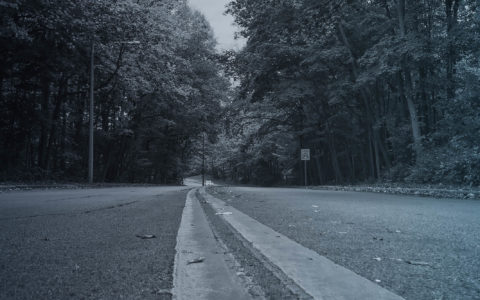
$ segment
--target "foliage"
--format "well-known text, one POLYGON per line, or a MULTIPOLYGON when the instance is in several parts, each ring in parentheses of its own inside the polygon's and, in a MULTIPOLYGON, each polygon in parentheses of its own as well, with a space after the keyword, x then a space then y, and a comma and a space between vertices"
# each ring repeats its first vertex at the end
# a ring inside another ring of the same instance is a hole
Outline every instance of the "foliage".
POLYGON ((186 170, 186 163, 202 133, 213 127, 227 83, 220 73, 220 67, 211 30, 203 16, 190 10, 185 1, 134 1, 130 0, 110 1, 9 0, 0 2, 2 28, 0 32, 0 101, 2 109, 0 113, 0 175, 3 180, 20 179, 38 179, 81 180, 86 178, 88 154, 88 100, 91 45, 95 48, 95 181, 163 182, 179 182, 186 170))
POLYGON ((315 184, 381 180, 454 183, 480 185, 478 151, 480 131, 479 98, 480 67, 478 59, 480 19, 478 2, 470 0, 426 1, 401 0, 347 1, 320 1, 316 0, 278 1, 233 0, 229 5, 228 11, 242 28, 241 33, 247 40, 247 46, 236 55, 229 54, 226 62, 239 80, 238 93, 231 106, 238 111, 231 122, 238 129, 229 138, 233 140, 232 147, 244 155, 232 159, 229 170, 237 175, 238 180, 246 178, 252 182, 259 182, 258 177, 278 182, 293 177, 296 184, 303 183, 303 166, 299 161, 300 148, 310 148, 313 154, 308 169, 310 183, 315 184))

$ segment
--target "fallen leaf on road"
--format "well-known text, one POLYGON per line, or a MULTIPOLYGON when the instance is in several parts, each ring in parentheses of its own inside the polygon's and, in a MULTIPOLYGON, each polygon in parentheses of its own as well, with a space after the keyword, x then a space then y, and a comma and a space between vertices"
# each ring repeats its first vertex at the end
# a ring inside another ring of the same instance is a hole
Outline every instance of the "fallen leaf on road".
POLYGON ((214 215, 232 215, 232 212, 218 212, 214 215))
POLYGON ((146 234, 142 235, 137 235, 135 236, 141 239, 151 239, 156 238, 156 236, 152 234, 146 234))
POLYGON ((402 262, 404 260, 400 258, 389 258, 390 260, 394 260, 400 262, 402 262))
POLYGON ((430 266, 430 264, 426 262, 418 261, 414 261, 406 260, 405 262, 408 264, 414 265, 425 266, 430 266))
POLYGON ((187 262, 187 265, 191 264, 200 263, 201 263, 206 259, 202 257, 198 257, 200 258, 196 258, 187 262))
POLYGON ((383 260, 379 257, 374 257, 376 258, 372 258, 377 261, 379 261, 383 260))
POLYGON ((168 289, 160 289, 156 291, 152 291, 152 294, 160 294, 158 295, 167 294, 172 295, 172 291, 168 289))

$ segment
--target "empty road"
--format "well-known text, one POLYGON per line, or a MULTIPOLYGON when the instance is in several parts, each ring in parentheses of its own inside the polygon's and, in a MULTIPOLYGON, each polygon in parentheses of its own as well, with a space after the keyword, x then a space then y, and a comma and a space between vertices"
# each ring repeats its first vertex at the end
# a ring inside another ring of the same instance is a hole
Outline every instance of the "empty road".
POLYGON ((65 190, 41 190, 0 193, 0 299, 171 299, 173 263, 175 253, 176 237, 188 189, 184 187, 124 187, 112 188, 65 190), (142 239, 136 236, 155 235, 153 239, 142 239))
POLYGON ((192 186, 164 187, 125 187, 86 189, 17 191, 0 193, 0 299, 171 299, 174 294, 180 299, 223 299, 227 294, 229 299, 358 299, 351 295, 365 295, 359 298, 395 299, 480 299, 480 201, 472 200, 438 199, 367 193, 278 188, 231 187, 213 186, 198 190, 198 178, 185 181, 192 186))
POLYGON ((369 193, 277 188, 217 187, 208 189, 211 194, 267 226, 340 265, 386 288, 407 299, 480 299, 480 200, 441 199, 369 193))

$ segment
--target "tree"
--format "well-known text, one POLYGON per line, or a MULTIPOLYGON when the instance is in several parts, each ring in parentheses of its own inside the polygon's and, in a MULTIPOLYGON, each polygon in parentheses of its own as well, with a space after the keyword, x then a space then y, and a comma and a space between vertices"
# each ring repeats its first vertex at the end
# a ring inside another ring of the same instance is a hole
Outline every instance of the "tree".
MULTIPOLYGON (((406 0, 346 1, 262 1, 239 0, 231 2, 228 9, 242 29, 240 33, 247 39, 246 48, 227 60, 240 81, 238 97, 234 102, 243 103, 241 116, 250 116, 247 122, 244 117, 236 117, 237 126, 250 126, 250 135, 244 135, 239 151, 244 147, 266 149, 280 137, 297 141, 284 161, 298 162, 299 147, 312 148, 314 162, 309 169, 313 183, 354 181, 371 179, 384 180, 466 183, 478 182, 467 161, 477 164, 476 154, 456 162, 451 152, 478 153, 470 142, 476 139, 470 128, 477 128, 478 119, 462 109, 475 104, 476 84, 478 65, 471 51, 478 51, 478 34, 473 33, 479 22, 474 16, 478 6, 474 1, 434 1, 426 2, 406 0), (450 168, 443 167, 438 162, 446 159, 450 168), (470 115, 468 122, 463 118, 470 115)), ((293 168, 299 184, 302 178, 301 166, 295 162, 293 168)), ((280 166, 280 173, 288 173, 292 164, 280 166)), ((262 153, 260 150, 252 154, 250 161, 255 162, 262 153)))

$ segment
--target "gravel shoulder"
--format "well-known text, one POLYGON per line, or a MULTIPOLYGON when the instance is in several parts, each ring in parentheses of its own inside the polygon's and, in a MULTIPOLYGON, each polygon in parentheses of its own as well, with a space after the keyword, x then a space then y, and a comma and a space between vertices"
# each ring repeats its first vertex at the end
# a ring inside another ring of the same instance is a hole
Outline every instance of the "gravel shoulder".
POLYGON ((264 224, 337 263, 407 299, 480 299, 480 219, 480 203, 475 200, 462 200, 439 199, 367 193, 341 192, 316 190, 213 187, 208 190, 214 196, 221 199, 264 224))
POLYGON ((365 192, 382 193, 400 195, 410 195, 420 197, 447 198, 454 199, 480 199, 480 187, 465 187, 437 185, 425 185, 403 184, 374 184, 372 185, 356 185, 310 186, 309 189, 321 190, 342 191, 365 192))
POLYGON ((95 183, 91 184, 85 183, 52 183, 48 182, 28 183, 14 183, 2 182, 0 185, 0 193, 20 191, 41 190, 66 190, 81 189, 104 188, 133 187, 158 187, 164 185, 133 183, 95 183))

